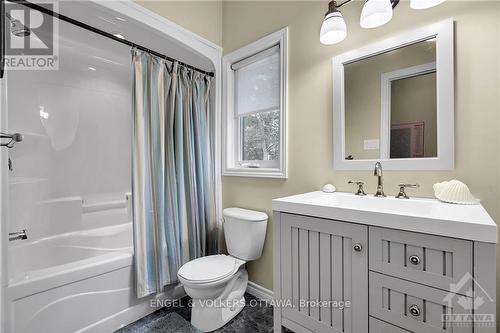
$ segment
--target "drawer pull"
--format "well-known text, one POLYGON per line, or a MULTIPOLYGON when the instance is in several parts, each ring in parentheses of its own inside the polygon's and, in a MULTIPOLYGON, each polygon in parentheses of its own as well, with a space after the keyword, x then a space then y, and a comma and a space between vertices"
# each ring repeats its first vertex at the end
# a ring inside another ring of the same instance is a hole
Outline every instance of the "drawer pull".
POLYGON ((414 265, 416 265, 420 264, 420 258, 416 255, 412 255, 409 257, 409 261, 414 265))
POLYGON ((421 311, 419 307, 416 305, 411 305, 409 308, 409 310, 410 314, 416 317, 420 316, 421 311))
POLYGON ((357 252, 361 252, 362 250, 362 245, 359 243, 357 243, 353 245, 353 250, 357 252))

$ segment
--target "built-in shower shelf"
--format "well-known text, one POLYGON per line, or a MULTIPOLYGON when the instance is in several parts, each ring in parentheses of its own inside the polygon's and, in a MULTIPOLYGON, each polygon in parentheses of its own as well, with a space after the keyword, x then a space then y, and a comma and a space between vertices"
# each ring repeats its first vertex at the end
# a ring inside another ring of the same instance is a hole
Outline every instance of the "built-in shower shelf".
POLYGON ((44 182, 48 180, 47 178, 43 178, 25 177, 10 177, 8 181, 9 183, 9 185, 28 184, 32 184, 42 182, 44 182))
POLYGON ((84 200, 83 202, 83 206, 82 207, 83 213, 88 213, 107 210, 123 208, 127 207, 127 203, 126 199, 121 200, 117 199, 118 200, 98 201, 88 201, 84 200))

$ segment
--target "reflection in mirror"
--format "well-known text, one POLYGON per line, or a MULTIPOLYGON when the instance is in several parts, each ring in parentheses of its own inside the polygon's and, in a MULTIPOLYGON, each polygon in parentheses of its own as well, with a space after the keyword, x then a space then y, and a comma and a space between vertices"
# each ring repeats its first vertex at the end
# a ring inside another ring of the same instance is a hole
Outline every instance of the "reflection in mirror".
POLYGON ((345 100, 345 159, 354 159, 358 160, 371 159, 437 157, 437 132, 436 75, 436 40, 433 38, 370 57, 344 64, 345 100))
POLYGON ((391 93, 390 114, 390 158, 407 158, 430 157, 437 157, 436 96, 436 74, 434 68, 434 72, 419 74, 410 77, 394 80, 390 84, 391 93))

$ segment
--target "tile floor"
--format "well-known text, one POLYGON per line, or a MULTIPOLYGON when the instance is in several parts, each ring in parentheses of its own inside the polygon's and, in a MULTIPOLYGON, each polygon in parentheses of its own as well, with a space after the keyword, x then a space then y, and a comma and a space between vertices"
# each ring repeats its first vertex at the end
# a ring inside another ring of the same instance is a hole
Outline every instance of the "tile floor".
MULTIPOLYGON (((239 314, 223 327, 215 332, 222 332, 226 333, 233 332, 243 333, 247 332, 252 333, 264 333, 273 332, 273 310, 271 306, 267 306, 264 302, 260 302, 254 297, 245 293, 246 306, 239 314), (257 306, 250 306, 250 304, 255 305, 257 306)), ((190 322, 191 309, 188 305, 190 298, 186 297, 179 301, 180 305, 176 307, 164 307, 145 317, 115 332, 116 333, 133 333, 138 331, 148 323, 161 317, 170 312, 175 312, 190 322)))

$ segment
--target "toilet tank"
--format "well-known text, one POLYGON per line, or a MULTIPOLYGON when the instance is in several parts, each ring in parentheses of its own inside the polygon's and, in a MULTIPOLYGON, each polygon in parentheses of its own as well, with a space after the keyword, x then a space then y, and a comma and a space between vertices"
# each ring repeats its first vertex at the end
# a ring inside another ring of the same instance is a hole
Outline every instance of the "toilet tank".
POLYGON ((224 232, 227 249, 229 254, 237 258, 248 261, 258 259, 262 253, 265 237, 268 217, 266 213, 239 208, 227 208, 223 210, 224 224, 224 232))

